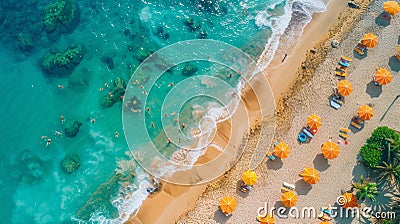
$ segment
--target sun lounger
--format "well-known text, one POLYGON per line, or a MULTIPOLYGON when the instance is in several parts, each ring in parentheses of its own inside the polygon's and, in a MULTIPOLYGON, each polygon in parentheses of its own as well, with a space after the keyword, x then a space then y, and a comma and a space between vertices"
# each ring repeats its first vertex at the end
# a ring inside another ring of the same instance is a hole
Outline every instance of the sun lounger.
POLYGON ((342 99, 340 96, 334 95, 332 98, 333 101, 341 105, 345 104, 344 103, 344 101, 340 99, 342 99))
POLYGON ((360 43, 359 43, 355 46, 354 50, 360 55, 363 56, 365 54, 366 46, 360 43))
POLYGON ((346 134, 348 134, 352 131, 350 129, 346 128, 340 128, 340 132, 342 132, 346 134))
POLYGON ((314 136, 307 128, 303 128, 303 130, 302 130, 304 134, 306 134, 309 138, 313 138, 314 136))
POLYGON ((342 77, 346 77, 349 75, 345 72, 335 71, 335 74, 338 76, 342 77))
POLYGON ((332 220, 332 218, 331 218, 325 214, 320 217, 319 218, 324 221, 328 221, 328 222, 332 220))
POLYGON ((274 160, 276 159, 275 155, 271 152, 267 152, 266 155, 269 159, 273 161, 274 160))
POLYGON ((349 63, 353 60, 351 58, 344 56, 343 55, 339 61, 339 64, 342 66, 347 67, 351 64, 349 63))
POLYGON ((286 192, 293 191, 291 189, 284 187, 282 187, 281 190, 283 193, 286 192))
POLYGON ((333 100, 330 100, 330 106, 337 110, 342 106, 333 100))
MULTIPOLYGON (((349 138, 348 134, 346 134, 342 132, 340 132, 339 134, 339 138, 340 137, 345 140, 347 140, 349 138)), ((360 125, 360 127, 361 127, 361 126, 360 125)))
POLYGON ((361 129, 362 128, 361 125, 360 125, 357 123, 353 121, 351 123, 352 126, 358 129, 361 129))
POLYGON ((331 216, 333 215, 333 213, 332 209, 330 209, 327 207, 322 207, 321 210, 324 214, 331 216))
POLYGON ((283 182, 283 186, 286 188, 290 189, 291 190, 295 190, 295 185, 287 183, 288 182, 283 182))

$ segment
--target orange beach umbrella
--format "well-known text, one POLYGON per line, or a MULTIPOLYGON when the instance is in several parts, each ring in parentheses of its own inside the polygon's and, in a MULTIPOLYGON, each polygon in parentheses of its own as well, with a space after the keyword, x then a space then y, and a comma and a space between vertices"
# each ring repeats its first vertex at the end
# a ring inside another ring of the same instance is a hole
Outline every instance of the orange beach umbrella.
POLYGON ((331 141, 328 141, 322 145, 321 150, 325 158, 332 159, 333 159, 339 156, 340 150, 337 144, 331 141))
POLYGON ((359 107, 358 111, 358 115, 361 119, 365 120, 369 120, 374 116, 374 112, 372 108, 370 106, 366 105, 363 105, 359 107))
POLYGON ((337 87, 338 89, 338 93, 343 96, 346 96, 350 95, 353 90, 352 84, 347 80, 342 80, 338 83, 337 87))
POLYGON ((290 153, 290 149, 288 145, 284 142, 279 142, 276 146, 275 144, 274 151, 273 149, 274 155, 275 155, 281 158, 287 158, 290 153))
POLYGON ((343 208, 347 208, 358 207, 358 200, 356 196, 354 194, 350 193, 345 193, 339 197, 338 200, 339 205, 342 205, 343 208))
POLYGON ((236 200, 233 198, 229 196, 225 196, 220 202, 220 207, 223 213, 228 214, 232 213, 236 208, 237 204, 236 200))
POLYGON ((303 178, 306 183, 311 184, 317 184, 315 183, 319 182, 320 178, 319 174, 317 170, 313 168, 304 168, 304 171, 299 174, 303 177, 303 178))
POLYGON ((287 207, 291 207, 295 206, 298 200, 298 197, 294 191, 289 191, 284 193, 283 193, 281 197, 281 200, 284 206, 287 207))
POLYGON ((257 219, 260 223, 261 224, 275 224, 275 221, 273 217, 269 214, 265 215, 267 216, 261 217, 257 217, 257 219))
POLYGON ((375 77, 375 81, 382 85, 385 85, 391 82, 393 77, 392 77, 391 73, 387 70, 383 68, 378 68, 375 77))
POLYGON ((391 15, 395 15, 400 12, 400 7, 398 3, 394 1, 388 1, 384 3, 384 10, 391 15))
POLYGON ((313 114, 309 116, 308 115, 307 122, 307 126, 308 126, 312 129, 317 129, 322 126, 322 121, 321 117, 317 116, 319 115, 313 114))
POLYGON ((245 184, 250 185, 254 185, 257 181, 258 177, 255 171, 251 170, 249 170, 245 171, 242 175, 242 180, 245 184))
POLYGON ((378 37, 372 33, 368 33, 364 35, 362 41, 361 39, 362 44, 369 48, 373 48, 377 46, 378 42, 378 37))

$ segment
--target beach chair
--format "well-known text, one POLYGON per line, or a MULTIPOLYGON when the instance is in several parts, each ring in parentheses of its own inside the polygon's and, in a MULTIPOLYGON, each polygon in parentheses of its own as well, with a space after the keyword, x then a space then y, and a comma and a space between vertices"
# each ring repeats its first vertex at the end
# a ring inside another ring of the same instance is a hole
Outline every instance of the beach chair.
POLYGON ((359 42, 355 47, 354 50, 356 52, 360 55, 363 56, 365 54, 366 46, 359 42))
MULTIPOLYGON (((340 137, 345 140, 347 140, 349 138, 348 134, 347 134, 341 132, 339 133, 339 137, 340 137)), ((360 125, 360 127, 361 127, 361 126, 360 125)))
POLYGON ((352 131, 350 129, 346 128, 340 128, 340 130, 338 131, 348 134, 352 131))
POLYGON ((285 182, 283 182, 283 187, 288 189, 291 190, 295 190, 295 185, 285 182))
POLYGON ((240 188, 243 193, 245 193, 251 189, 252 187, 251 186, 246 184, 242 181, 240 185, 240 188))
POLYGON ((354 116, 351 121, 351 126, 356 127, 354 128, 361 129, 363 127, 364 121, 360 118, 358 116, 354 116))
POLYGON ((330 100, 330 106, 337 110, 342 106, 333 100, 330 100))
POLYGON ((276 157, 272 152, 267 152, 266 155, 269 159, 273 161, 274 159, 275 161, 276 157))
POLYGON ((329 207, 322 207, 321 210, 323 213, 331 217, 333 214, 332 208, 331 210, 329 207))
POLYGON ((344 56, 343 55, 339 61, 339 64, 344 67, 347 67, 351 64, 349 63, 353 60, 351 58, 344 56))
POLYGON ((307 137, 308 137, 312 139, 314 137, 313 133, 310 132, 307 128, 303 128, 303 130, 302 130, 305 135, 306 133, 307 137))
POLYGON ((332 220, 332 218, 331 218, 325 214, 324 214, 318 218, 321 219, 323 221, 327 221, 328 222, 332 220))
POLYGON ((396 55, 395 53, 395 57, 400 61, 400 45, 398 47, 398 51, 396 55))

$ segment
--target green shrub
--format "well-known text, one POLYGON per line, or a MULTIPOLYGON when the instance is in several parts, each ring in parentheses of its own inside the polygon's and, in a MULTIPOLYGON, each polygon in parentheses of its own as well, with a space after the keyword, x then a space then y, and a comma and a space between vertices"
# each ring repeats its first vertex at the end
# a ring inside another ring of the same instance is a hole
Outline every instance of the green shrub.
POLYGON ((373 143, 378 145, 378 148, 385 149, 383 150, 388 150, 388 145, 389 147, 390 141, 387 139, 394 139, 398 135, 395 131, 391 129, 386 126, 383 126, 376 128, 372 133, 371 137, 367 139, 367 144, 371 144, 373 143))
POLYGON ((367 166, 372 168, 375 167, 380 164, 382 157, 382 151, 378 150, 379 146, 378 144, 374 143, 368 144, 368 143, 361 147, 360 152, 361 155, 363 159, 363 163, 367 166))

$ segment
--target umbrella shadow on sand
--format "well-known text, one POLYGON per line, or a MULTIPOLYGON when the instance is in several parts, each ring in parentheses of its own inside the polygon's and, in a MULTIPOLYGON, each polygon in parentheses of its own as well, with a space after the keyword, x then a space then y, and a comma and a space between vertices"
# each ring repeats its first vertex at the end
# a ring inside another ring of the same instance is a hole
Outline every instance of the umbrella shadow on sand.
POLYGON ((283 163, 281 158, 277 157, 275 158, 277 159, 273 160, 268 159, 266 163, 267 163, 267 167, 270 169, 274 170, 278 170, 282 168, 283 167, 283 163))
POLYGON ((382 86, 380 85, 376 85, 375 86, 374 81, 369 82, 366 86, 366 91, 368 95, 370 95, 371 98, 376 98, 380 96, 382 92, 382 86))
POLYGON ((312 186, 304 181, 304 180, 301 179, 299 180, 295 183, 295 187, 296 191, 299 195, 307 195, 312 188, 312 186))
POLYGON ((241 186, 242 180, 238 180, 236 184, 236 191, 237 195, 242 196, 240 197, 245 198, 249 195, 247 190, 247 192, 242 192, 241 190, 241 186))
POLYGON ((379 26, 385 27, 390 25, 391 19, 390 15, 384 11, 385 12, 383 12, 375 18, 375 23, 379 26))
POLYGON ((393 56, 389 58, 389 60, 388 64, 391 70, 398 72, 400 71, 400 61, 394 56, 393 56))
POLYGON ((230 219, 232 215, 230 215, 226 216, 219 208, 215 211, 214 216, 214 220, 218 223, 225 223, 230 219))
POLYGON ((327 170, 330 166, 327 159, 325 158, 324 158, 323 154, 319 153, 321 154, 317 154, 313 161, 314 168, 321 172, 327 170))

